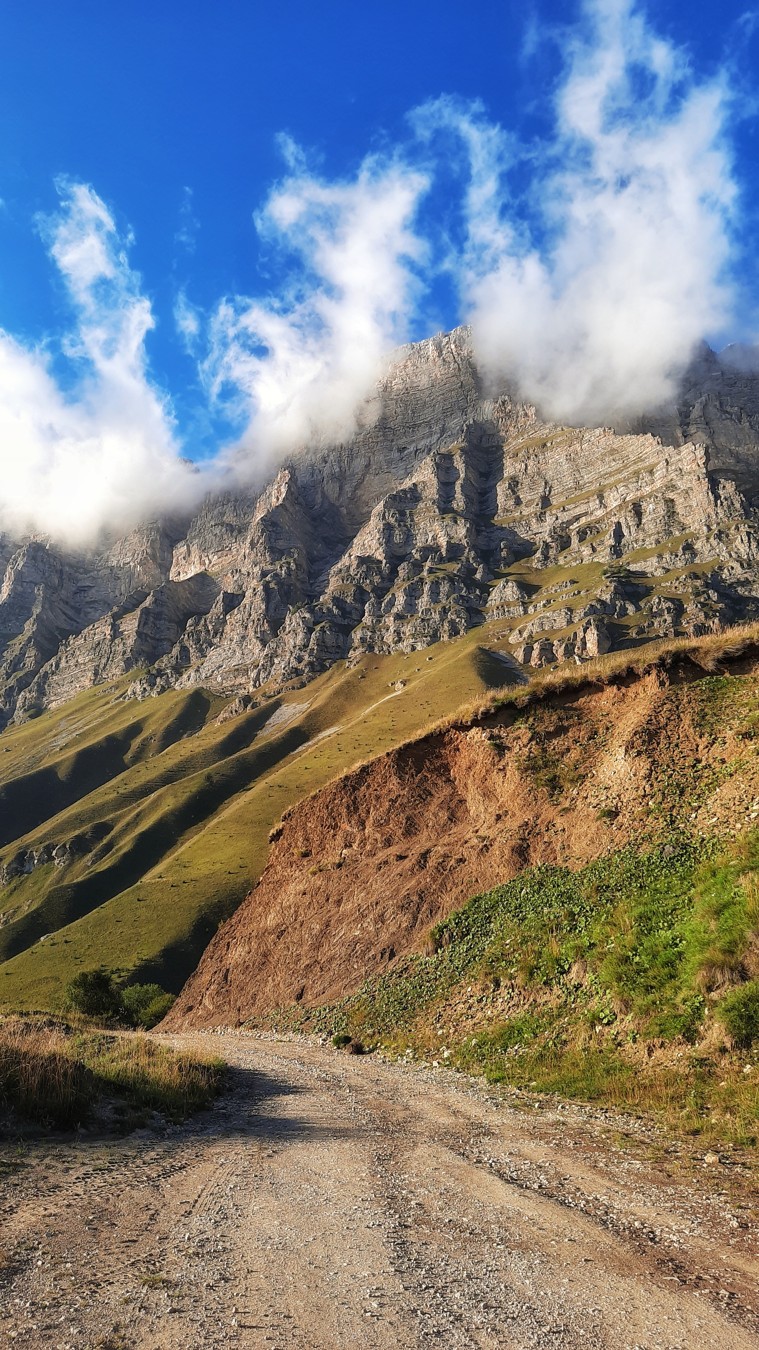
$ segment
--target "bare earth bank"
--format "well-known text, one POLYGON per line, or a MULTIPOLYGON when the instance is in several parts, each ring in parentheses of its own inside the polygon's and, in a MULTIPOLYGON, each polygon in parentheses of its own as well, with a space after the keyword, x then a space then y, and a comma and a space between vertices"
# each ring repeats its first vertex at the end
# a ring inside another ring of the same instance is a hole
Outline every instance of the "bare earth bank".
POLYGON ((0 1343, 23 1347, 122 1348, 289 1347, 318 1350, 346 1347, 563 1347, 588 1350, 748 1350, 759 1345, 759 1204, 741 1170, 714 1162, 688 1178, 679 1152, 647 1147, 645 1131, 622 1147, 615 1121, 599 1112, 507 1101, 463 1078, 340 1054, 306 1039, 281 1040, 229 1032, 165 1036, 172 1045, 223 1055, 234 1068, 233 1092, 191 1124, 114 1140, 7 1147, 0 1154, 0 1343))

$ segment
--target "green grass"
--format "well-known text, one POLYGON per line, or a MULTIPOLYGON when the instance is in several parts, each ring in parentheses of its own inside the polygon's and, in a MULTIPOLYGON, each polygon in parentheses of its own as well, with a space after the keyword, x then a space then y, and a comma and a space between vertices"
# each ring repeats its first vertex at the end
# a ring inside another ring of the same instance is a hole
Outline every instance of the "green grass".
POLYGON ((629 565, 675 554, 680 550, 685 543, 693 539, 694 535, 693 531, 686 531, 661 542, 660 544, 631 551, 625 555, 619 560, 621 564, 629 565))
POLYGON ((536 594, 531 597, 533 603, 543 591, 547 593, 568 581, 583 591, 594 591, 603 583, 605 567, 603 563, 553 564, 544 568, 534 567, 529 558, 511 564, 497 574, 499 579, 503 577, 513 579, 527 586, 535 589, 536 594))
POLYGON ((759 1132, 759 981, 748 979, 759 933, 759 831, 728 844, 677 837, 648 850, 622 849, 574 872, 562 867, 539 866, 474 899, 431 931, 431 954, 410 958, 341 1003, 312 1011, 284 1010, 274 1023, 311 1026, 325 1033, 347 1035, 403 1055, 408 1049, 429 1059, 446 1053, 442 1062, 483 1074, 492 1081, 656 1114, 673 1129, 735 1144, 756 1143, 759 1132))
POLYGON ((100 843, 62 869, 48 863, 0 888, 0 1008, 57 1007, 63 986, 80 970, 100 965, 178 990, 220 922, 239 904, 266 863, 269 829, 293 803, 354 765, 408 739, 455 710, 463 698, 477 696, 510 677, 500 661, 482 656, 477 632, 457 641, 407 656, 365 658, 351 671, 340 665, 302 690, 263 700, 261 706, 219 726, 214 719, 225 702, 195 691, 174 691, 140 703, 118 701, 126 682, 89 691, 62 708, 0 734, 0 783, 16 835, 0 852, 0 863, 8 863, 18 852, 107 829, 100 843), (291 722, 270 728, 267 719, 285 705, 295 710, 291 722), (407 682, 402 694, 392 692, 399 678, 407 682))

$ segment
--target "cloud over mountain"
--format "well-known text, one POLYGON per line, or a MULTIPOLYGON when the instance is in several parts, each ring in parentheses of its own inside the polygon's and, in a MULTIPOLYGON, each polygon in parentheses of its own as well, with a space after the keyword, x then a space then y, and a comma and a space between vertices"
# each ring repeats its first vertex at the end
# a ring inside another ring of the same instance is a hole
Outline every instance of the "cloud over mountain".
MULTIPOLYGON (((329 180, 285 137, 286 172, 254 219, 280 279, 270 294, 230 295, 203 309, 190 300, 190 282, 175 295, 176 338, 197 365, 199 388, 235 429, 213 459, 189 468, 169 397, 152 377, 147 352, 155 315, 110 210, 89 184, 61 181, 61 208, 40 230, 67 290, 73 325, 61 340, 31 346, 0 330, 0 528, 16 533, 35 528, 80 543, 92 542, 103 527, 123 528, 147 515, 189 507, 206 491, 223 483, 258 480, 277 458, 306 444, 345 440, 372 411, 367 403, 390 350, 419 331, 432 283, 445 274, 455 282, 461 320, 471 322, 479 367, 494 385, 506 381, 550 417, 576 424, 629 417, 670 400, 697 342, 728 331, 731 315, 731 232, 739 198, 729 149, 734 108, 724 75, 698 80, 684 53, 656 33, 635 0, 585 0, 578 23, 561 33, 563 69, 550 98, 553 128, 536 143, 522 144, 478 104, 445 95, 414 111, 404 143, 368 155, 353 174, 329 180)), ((182 247, 190 258, 199 221, 188 189, 184 204, 182 247)), ((533 25, 531 43, 556 40, 533 25)))
POLYGON ((368 157, 352 181, 328 182, 311 173, 296 146, 284 142, 290 173, 274 190, 256 220, 259 233, 277 249, 287 249, 292 262, 289 285, 282 295, 256 300, 238 296, 221 302, 212 317, 210 350, 203 367, 214 397, 228 396, 247 423, 239 441, 249 470, 309 441, 342 441, 351 435, 391 348, 405 340, 420 286, 418 270, 427 250, 413 227, 416 205, 429 185, 424 173, 395 158, 368 157))
POLYGON ((563 37, 567 66, 554 100, 554 136, 536 148, 516 146, 501 129, 488 123, 481 110, 444 98, 418 111, 415 125, 427 139, 456 137, 467 148, 470 179, 462 201, 466 227, 463 246, 453 265, 460 289, 464 317, 472 323, 479 363, 493 381, 510 380, 547 415, 575 424, 637 414, 671 399, 693 349, 705 336, 723 330, 732 311, 729 280, 730 228, 737 194, 726 135, 732 110, 724 78, 698 84, 692 76, 685 54, 657 36, 632 0, 587 0, 581 26, 563 37), (530 153, 526 186, 512 190, 512 174, 530 153))
POLYGON ((61 210, 41 227, 51 255, 63 278, 74 315, 74 328, 64 337, 62 357, 72 384, 65 388, 54 372, 51 353, 42 346, 30 349, 0 330, 0 526, 15 533, 31 529, 52 533, 74 544, 91 542, 102 527, 125 528, 158 509, 178 508, 197 497, 196 475, 181 461, 169 404, 147 378, 145 339, 154 322, 149 301, 140 292, 140 279, 131 269, 112 216, 98 195, 86 185, 60 182, 61 210))

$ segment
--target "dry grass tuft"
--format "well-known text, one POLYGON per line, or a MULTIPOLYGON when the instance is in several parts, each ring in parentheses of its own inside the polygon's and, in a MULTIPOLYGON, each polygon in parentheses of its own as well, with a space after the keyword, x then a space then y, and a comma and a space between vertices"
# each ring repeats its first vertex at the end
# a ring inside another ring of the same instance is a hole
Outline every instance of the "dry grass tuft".
POLYGON ((753 654, 759 660, 759 623, 739 625, 705 637, 665 639, 645 644, 643 647, 610 653, 575 666, 564 664, 555 669, 537 672, 526 686, 508 686, 462 707, 458 713, 439 722, 433 730, 441 730, 470 726, 496 710, 510 704, 520 710, 543 699, 587 687, 617 684, 628 678, 640 678, 657 670, 667 673, 674 668, 690 664, 707 673, 717 673, 725 662, 753 654))
POLYGON ((0 1103, 23 1118, 44 1124, 49 1123, 62 1128, 72 1127, 84 1119, 95 1094, 92 1074, 83 1063, 68 1053, 65 1036, 58 1030, 14 1020, 0 1027, 0 1103))
POLYGON ((161 1047, 146 1037, 76 1030, 71 1024, 44 1019, 8 1018, 0 1023, 0 1131, 5 1115, 7 1124, 25 1120, 48 1128, 71 1129, 100 1113, 115 1110, 121 1128, 133 1126, 149 1111, 161 1112, 178 1121, 209 1103, 220 1089, 224 1068, 220 1061, 205 1061, 161 1047))

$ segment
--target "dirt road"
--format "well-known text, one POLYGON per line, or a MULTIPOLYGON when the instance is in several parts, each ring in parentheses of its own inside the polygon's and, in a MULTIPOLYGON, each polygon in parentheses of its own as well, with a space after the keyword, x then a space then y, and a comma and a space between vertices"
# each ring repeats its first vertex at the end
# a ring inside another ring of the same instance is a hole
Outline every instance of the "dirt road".
POLYGON ((759 1346, 758 1211, 735 1169, 713 1162, 703 1165, 704 1182, 683 1181, 676 1151, 645 1160, 642 1133, 631 1150, 615 1141, 616 1121, 578 1109, 506 1103, 463 1078, 345 1055, 307 1041, 263 1039, 229 1033, 170 1037, 172 1043, 223 1054, 234 1067, 233 1090, 213 1111, 185 1126, 115 1141, 92 1140, 3 1149, 0 1171, 0 1344, 22 1347, 120 1348, 295 1347, 299 1350, 339 1350, 343 1347, 568 1347, 585 1350, 747 1350, 759 1346))

